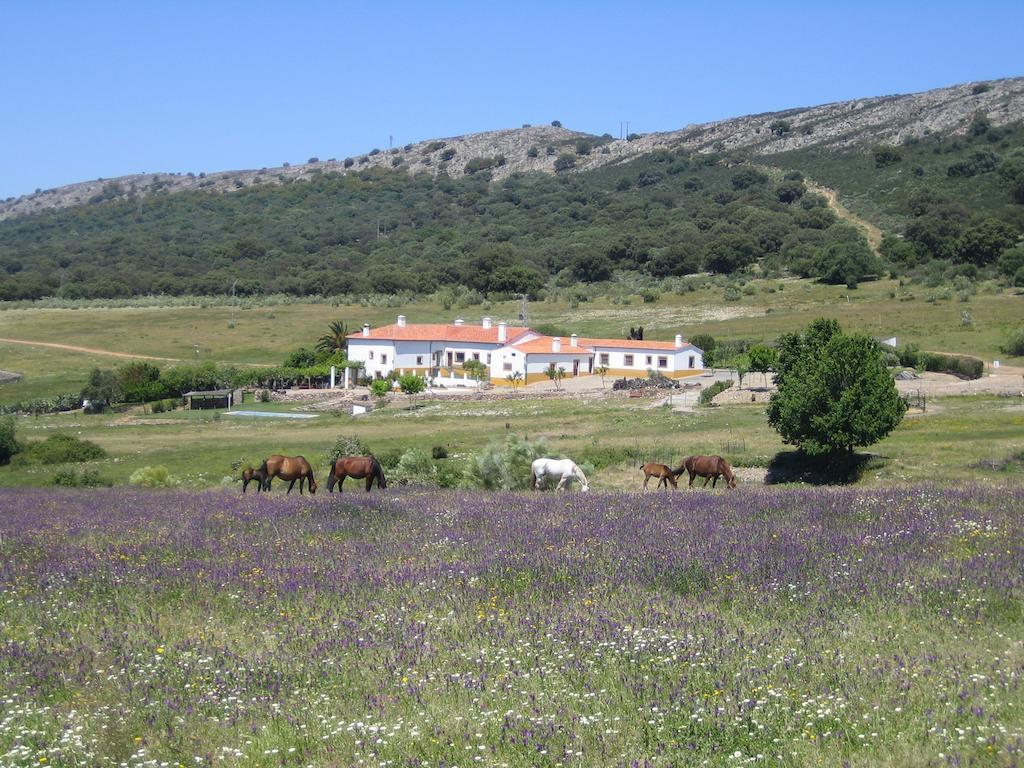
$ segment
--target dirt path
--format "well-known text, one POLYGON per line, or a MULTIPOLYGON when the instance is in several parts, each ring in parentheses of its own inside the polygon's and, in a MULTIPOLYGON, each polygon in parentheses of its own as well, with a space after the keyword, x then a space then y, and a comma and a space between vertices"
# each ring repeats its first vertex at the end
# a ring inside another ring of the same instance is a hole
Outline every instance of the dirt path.
POLYGON ((118 352, 88 347, 64 344, 5 338, 0 337, 0 343, 7 343, 48 348, 128 359, 138 359, 171 362, 182 362, 177 358, 162 357, 139 354, 118 352))
POLYGON ((842 205, 835 190, 816 184, 805 178, 805 185, 812 191, 825 197, 830 207, 838 217, 864 230, 872 249, 877 252, 882 240, 882 231, 876 226, 854 214, 842 205))

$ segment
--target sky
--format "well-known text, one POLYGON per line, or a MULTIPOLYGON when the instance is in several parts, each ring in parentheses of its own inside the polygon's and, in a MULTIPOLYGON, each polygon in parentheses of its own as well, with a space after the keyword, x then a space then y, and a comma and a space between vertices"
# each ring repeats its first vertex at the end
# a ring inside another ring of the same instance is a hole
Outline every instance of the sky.
POLYGON ((1024 76, 1024 2, 764 2, 529 2, 201 2, 0 0, 0 199, 77 181, 135 173, 231 171, 361 154, 378 147, 557 120, 573 130, 619 135, 620 121, 628 120, 630 132, 664 131, 718 119, 864 97, 915 92, 969 81, 1024 76))

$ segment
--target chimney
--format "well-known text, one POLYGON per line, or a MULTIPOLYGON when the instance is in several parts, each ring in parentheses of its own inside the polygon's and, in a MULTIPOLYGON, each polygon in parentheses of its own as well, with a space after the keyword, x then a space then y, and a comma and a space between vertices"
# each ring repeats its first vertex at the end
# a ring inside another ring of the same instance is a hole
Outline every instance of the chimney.
POLYGON ((556 353, 561 351, 561 337, 552 337, 552 352, 556 353))
POLYGON ((683 346, 683 340, 681 335, 677 334, 676 336, 675 334, 675 348, 679 348, 683 346))
POLYGON ((570 337, 570 347, 578 347, 578 334, 573 333, 570 337))
POLYGON ((505 343, 507 340, 507 323, 503 321, 500 321, 497 326, 498 332, 497 338, 498 342, 505 343))
POLYGON ((397 323, 398 327, 406 327, 406 315, 397 315, 397 323))
POLYGON ((492 317, 482 317, 482 327, 485 329, 490 329, 492 326, 492 317))
POLYGON ((454 325, 460 327, 464 325, 464 321, 463 318, 459 317, 454 321, 454 325))
POLYGON ((370 333, 370 325, 365 323, 362 327, 362 336, 364 337, 368 337, 370 333))

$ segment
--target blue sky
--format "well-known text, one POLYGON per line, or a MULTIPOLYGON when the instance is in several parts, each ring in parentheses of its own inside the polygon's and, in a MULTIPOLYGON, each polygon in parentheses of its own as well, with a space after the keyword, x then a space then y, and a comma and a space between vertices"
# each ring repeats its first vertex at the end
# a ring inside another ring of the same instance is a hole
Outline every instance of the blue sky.
POLYGON ((193 172, 260 167, 350 155, 418 140, 560 120, 571 129, 618 135, 620 120, 631 120, 631 132, 661 131, 728 117, 869 96, 920 91, 967 81, 1024 75, 1024 2, 863 2, 846 4, 771 2, 461 3, 61 2, 0 0, 0 199, 70 182, 140 172, 193 172))

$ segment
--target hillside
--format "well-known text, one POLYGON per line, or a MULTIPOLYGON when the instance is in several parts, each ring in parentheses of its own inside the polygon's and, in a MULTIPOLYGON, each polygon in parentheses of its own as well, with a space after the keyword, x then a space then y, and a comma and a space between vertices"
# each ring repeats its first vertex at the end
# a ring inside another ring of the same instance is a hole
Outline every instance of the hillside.
POLYGON ((851 285, 887 270, 947 270, 1013 277, 1019 264, 1001 259, 1024 229, 1020 190, 1024 188, 1024 78, 754 116, 627 140, 590 136, 548 125, 426 142, 358 157, 257 171, 129 177, 72 186, 7 203, 0 227, 0 299, 120 297, 152 293, 203 294, 283 292, 297 294, 423 293, 457 285, 486 294, 533 293, 608 279, 615 273, 639 273, 654 281, 697 273, 788 273, 851 285), (904 238, 883 240, 871 224, 904 238))
POLYGON ((497 181, 517 172, 543 171, 554 174, 557 158, 565 152, 573 153, 577 172, 628 161, 658 149, 712 152, 743 149, 753 154, 772 154, 807 148, 834 149, 881 144, 898 144, 909 138, 931 134, 965 134, 975 114, 981 111, 996 127, 1024 119, 1024 77, 979 83, 967 83, 915 94, 875 97, 741 117, 686 127, 676 131, 646 134, 629 141, 589 135, 554 126, 533 126, 425 141, 384 150, 374 148, 362 155, 268 168, 202 173, 151 173, 82 182, 0 201, 0 220, 40 211, 135 197, 140 195, 193 190, 229 192, 255 185, 308 179, 320 172, 347 172, 375 167, 398 168, 411 174, 426 173, 435 176, 443 172, 452 177, 463 176, 472 160, 503 158, 489 169, 497 181), (580 142, 593 147, 585 153, 576 153, 580 142))

